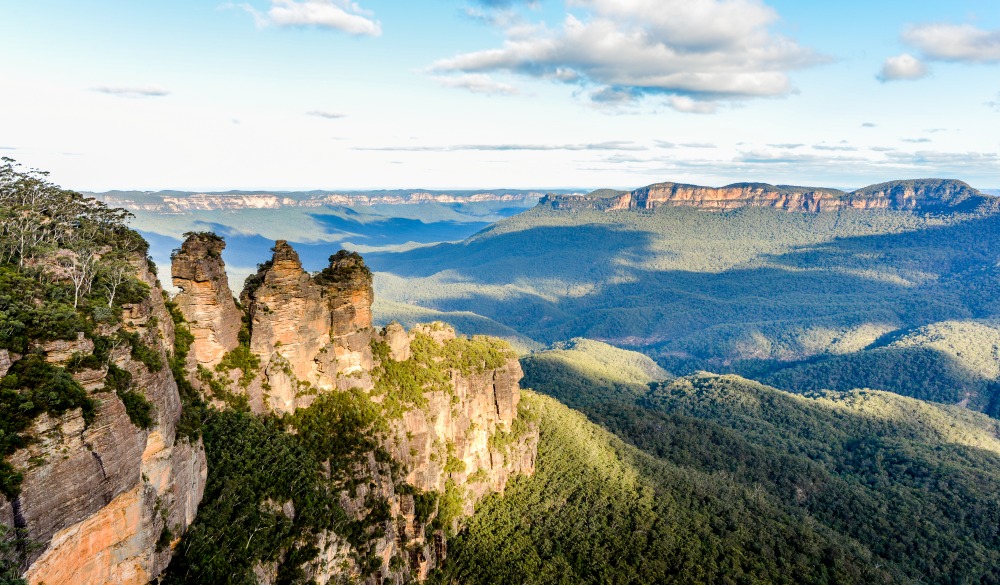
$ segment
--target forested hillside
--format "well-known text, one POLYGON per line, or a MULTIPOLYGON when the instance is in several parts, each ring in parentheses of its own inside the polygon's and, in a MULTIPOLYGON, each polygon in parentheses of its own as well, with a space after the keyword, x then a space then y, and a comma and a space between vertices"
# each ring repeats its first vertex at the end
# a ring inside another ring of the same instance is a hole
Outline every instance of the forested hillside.
MULTIPOLYGON (((539 418, 541 433, 536 477, 520 479, 509 487, 504 497, 487 499, 460 538, 453 542, 441 582, 462 583, 519 582, 532 583, 764 582, 785 583, 984 583, 999 580, 1000 441, 996 440, 1000 425, 985 416, 955 407, 937 406, 883 392, 858 391, 797 396, 736 377, 699 374, 656 386, 630 401, 613 392, 601 403, 601 376, 581 375, 572 361, 551 355, 544 371, 554 381, 535 387, 585 411, 591 422, 551 398, 529 394, 526 399, 539 418), (590 384, 596 389, 582 396, 579 389, 590 384)), ((526 379, 538 380, 535 360, 525 359, 526 379)))
MULTIPOLYGON (((824 361, 884 347, 918 328, 951 322, 983 322, 1000 314, 1000 214, 991 211, 926 213, 850 209, 819 213, 797 213, 764 208, 746 208, 720 213, 688 208, 612 211, 558 210, 542 206, 500 222, 464 242, 371 257, 379 292, 393 301, 446 312, 468 310, 546 344, 581 336, 644 352, 669 371, 682 375, 701 369, 736 373, 784 385, 776 370, 824 361)), ((867 385, 934 400, 987 409, 994 393, 981 376, 940 348, 895 344, 892 351, 847 358, 856 373, 838 381, 809 373, 803 387, 848 389, 867 385), (873 365, 904 350, 915 357, 889 369, 908 382, 895 385, 873 365), (914 382, 928 368, 962 384, 928 381, 935 389, 914 382)))

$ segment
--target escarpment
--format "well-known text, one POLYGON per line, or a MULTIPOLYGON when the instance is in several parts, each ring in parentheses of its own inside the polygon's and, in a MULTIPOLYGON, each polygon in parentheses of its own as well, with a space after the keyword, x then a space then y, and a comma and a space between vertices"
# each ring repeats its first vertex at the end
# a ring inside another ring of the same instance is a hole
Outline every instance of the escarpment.
POLYGON ((21 434, 24 444, 5 460, 22 479, 15 489, 8 483, 0 500, 0 522, 18 530, 16 544, 25 554, 22 567, 30 584, 145 584, 160 574, 169 563, 175 544, 194 519, 206 480, 206 458, 200 439, 177 434, 182 409, 178 388, 166 363, 174 341, 174 329, 159 286, 143 255, 134 254, 127 269, 138 285, 135 302, 124 303, 120 317, 103 317, 92 331, 80 331, 75 340, 33 341, 24 356, 5 352, 4 387, 24 392, 30 384, 49 384, 47 392, 70 391, 69 375, 84 392, 76 395, 80 406, 40 413, 21 434), (36 382, 42 373, 61 384, 58 391, 50 382, 36 382))
MULTIPOLYGON (((511 476, 533 473, 538 431, 530 413, 520 407, 520 365, 506 343, 488 338, 464 339, 443 323, 418 326, 407 332, 396 323, 377 330, 372 324, 372 275, 358 254, 342 251, 330 257, 329 267, 313 275, 304 270, 296 252, 286 241, 277 241, 271 256, 246 283, 240 300, 245 316, 237 344, 213 368, 188 364, 208 402, 247 421, 280 421, 266 440, 247 431, 256 422, 205 431, 210 462, 218 453, 220 474, 233 456, 227 443, 210 441, 216 434, 258 453, 279 441, 304 459, 295 463, 307 476, 297 478, 311 486, 286 493, 263 479, 265 486, 244 496, 251 511, 266 514, 276 526, 293 521, 292 533, 274 554, 255 553, 243 542, 233 571, 244 570, 260 583, 274 583, 291 572, 319 582, 403 583, 423 579, 447 557, 447 539, 485 494, 503 491, 511 476), (344 515, 342 521, 331 523, 321 520, 332 512, 344 515)), ((225 508, 227 477, 216 477, 206 497, 205 525, 196 524, 199 536, 229 531, 229 522, 217 519, 225 508)), ((194 556, 178 559, 176 571, 168 572, 168 582, 190 582, 192 573, 205 582, 218 576, 196 571, 205 565, 194 556)), ((206 536, 190 548, 196 554, 226 553, 234 547, 206 536)), ((223 309, 216 305, 214 314, 199 315, 208 322, 216 322, 223 309)), ((188 249, 207 257, 211 250, 185 244, 188 249)), ((196 256, 184 260, 197 265, 210 259, 196 256)), ((212 278, 224 281, 224 269, 212 278)))
POLYGON ((631 191, 598 190, 586 195, 548 195, 539 204, 559 209, 591 209, 603 211, 630 210, 647 210, 665 207, 692 207, 712 211, 725 211, 747 207, 767 207, 790 211, 815 213, 848 209, 883 209, 932 212, 953 211, 974 211, 979 209, 996 207, 996 201, 959 180, 924 179, 907 181, 894 181, 871 186, 849 192, 836 189, 792 186, 761 183, 737 183, 718 188, 668 182, 654 184, 631 191))

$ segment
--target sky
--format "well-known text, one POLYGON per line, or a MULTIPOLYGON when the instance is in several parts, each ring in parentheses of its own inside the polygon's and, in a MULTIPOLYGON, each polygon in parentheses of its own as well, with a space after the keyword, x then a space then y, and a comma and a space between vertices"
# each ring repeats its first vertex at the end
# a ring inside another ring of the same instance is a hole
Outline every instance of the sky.
POLYGON ((51 173, 52 182, 78 190, 282 190, 544 188, 631 188, 662 181, 717 185, 747 181, 853 188, 893 179, 933 177, 962 179, 979 188, 1000 188, 1000 3, 995 0, 535 0, 248 0, 241 2, 199 0, 0 0, 0 155, 51 173))

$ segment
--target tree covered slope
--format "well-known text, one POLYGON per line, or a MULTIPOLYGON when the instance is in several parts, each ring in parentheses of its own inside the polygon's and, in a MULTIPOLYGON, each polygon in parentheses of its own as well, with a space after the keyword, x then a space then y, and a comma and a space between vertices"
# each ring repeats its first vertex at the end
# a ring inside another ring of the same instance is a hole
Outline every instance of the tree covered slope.
POLYGON ((607 392, 605 381, 557 354, 545 360, 522 358, 527 377, 542 391, 584 411, 590 421, 550 397, 531 395, 527 399, 540 418, 541 435, 536 477, 517 480, 503 496, 486 500, 459 540, 452 543, 441 582, 612 583, 683 582, 864 583, 985 583, 1000 580, 1000 439, 1000 423, 981 414, 872 390, 792 394, 732 375, 698 374, 659 384, 629 400, 623 393, 607 392), (538 373, 553 374, 543 386, 538 373))

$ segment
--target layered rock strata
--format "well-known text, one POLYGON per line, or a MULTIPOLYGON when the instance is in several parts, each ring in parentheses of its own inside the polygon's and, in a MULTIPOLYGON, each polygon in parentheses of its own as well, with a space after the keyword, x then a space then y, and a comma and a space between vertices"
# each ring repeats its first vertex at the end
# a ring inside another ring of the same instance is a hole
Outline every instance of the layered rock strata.
MULTIPOLYGON (((373 498, 385 501, 391 519, 373 546, 380 565, 375 573, 366 573, 356 564, 357 552, 341 537, 330 531, 319 536, 320 554, 304 568, 319 584, 357 578, 367 583, 402 583, 414 578, 422 580, 446 555, 445 529, 430 529, 438 510, 418 518, 415 494, 459 494, 462 515, 470 515, 476 502, 489 492, 502 491, 512 475, 533 473, 538 433, 531 424, 518 420, 520 366, 512 352, 497 361, 471 364, 467 369, 445 368, 446 384, 424 389, 420 405, 411 404, 387 419, 388 432, 378 437, 382 449, 391 455, 392 465, 369 454, 367 463, 353 472, 360 480, 354 493, 342 492, 340 505, 356 520, 363 520, 373 498)), ((426 352, 455 353, 474 342, 457 339, 454 329, 442 324, 420 326, 408 332, 396 323, 378 331, 372 327, 373 277, 359 255, 343 251, 331 256, 329 266, 317 274, 306 273, 295 250, 286 241, 277 241, 271 259, 261 265, 257 274, 248 278, 240 300, 248 315, 248 350, 260 361, 254 379, 242 388, 233 380, 230 391, 244 394, 252 411, 283 415, 308 406, 325 393, 362 390, 378 405, 392 399, 376 386, 387 367, 432 367, 445 357, 427 362, 426 352), (417 343, 425 355, 417 356, 417 343)), ((270 584, 276 576, 276 565, 257 567, 259 581, 270 584)), ((224 282, 224 270, 214 277, 224 282)), ((209 322, 222 317, 207 315, 209 322)))
POLYGON ((846 209, 878 209, 934 211, 953 210, 969 211, 986 206, 996 207, 997 202, 960 181, 925 179, 912 181, 896 181, 874 185, 850 192, 835 189, 774 185, 762 183, 738 183, 718 188, 666 182, 651 185, 632 191, 617 191, 603 190, 581 196, 551 195, 541 199, 540 204, 559 209, 591 209, 610 211, 635 209, 646 210, 664 207, 692 207, 712 211, 724 211, 747 207, 769 207, 788 211, 811 212, 822 212, 846 209))
POLYGON ((238 346, 238 336, 241 325, 241 312, 237 307, 225 276, 225 268, 221 255, 226 243, 213 234, 197 233, 187 238, 179 250, 172 255, 172 279, 174 286, 181 289, 174 299, 183 315, 194 338, 190 354, 198 365, 209 368, 216 366, 226 353, 238 346))
MULTIPOLYGON (((309 563, 306 572, 319 583, 335 583, 350 577, 371 585, 385 583, 403 584, 412 580, 423 581, 447 556, 447 532, 456 528, 461 519, 472 514, 476 503, 488 493, 502 492, 513 475, 533 475, 538 441, 537 430, 532 423, 518 422, 519 381, 522 376, 519 362, 512 357, 501 366, 465 374, 451 369, 448 389, 425 393, 427 405, 409 409, 397 420, 391 422, 389 435, 383 438, 383 446, 397 463, 402 476, 371 459, 361 474, 370 477, 369 484, 360 486, 354 495, 341 494, 341 506, 356 520, 364 519, 366 504, 373 496, 387 502, 390 520, 385 526, 385 534, 373 544, 380 566, 375 573, 364 575, 354 561, 353 551, 344 539, 333 533, 322 535, 319 557, 309 563), (458 494, 462 511, 447 528, 431 528, 443 502, 427 518, 418 518, 415 493, 458 494), (510 437, 506 443, 497 437, 510 437)), ((443 324, 417 327, 401 338, 399 325, 393 325, 375 334, 374 340, 394 347, 399 358, 411 352, 410 344, 419 336, 433 339, 432 343, 441 344, 456 338, 454 330, 443 324)))
MULTIPOLYGON (((132 374, 132 389, 141 393, 153 408, 153 422, 147 431, 133 425, 118 394, 105 388, 108 363, 97 369, 83 369, 72 374, 97 404, 92 422, 86 423, 79 407, 54 418, 44 414, 33 421, 29 434, 34 441, 7 459, 23 476, 20 492, 11 502, 0 496, 0 522, 20 529, 27 540, 39 546, 29 554, 25 576, 30 584, 70 583, 135 585, 147 583, 162 572, 172 556, 172 546, 193 520, 207 480, 205 455, 202 443, 176 437, 176 426, 182 410, 178 390, 168 367, 151 368, 133 357, 127 345, 111 350, 108 362, 132 374)), ((122 327, 135 334, 165 363, 175 334, 157 282, 148 269, 144 258, 135 258, 136 276, 150 287, 150 294, 144 302, 126 307, 122 327)), ((51 363, 63 365, 75 355, 84 357, 94 350, 94 343, 82 335, 75 341, 40 344, 35 347, 51 363)), ((98 332, 105 335, 112 335, 119 325, 98 332)), ((5 354, 0 361, 10 362, 13 356, 5 354)))
POLYGON ((304 271, 297 253, 284 241, 277 241, 270 261, 262 265, 259 272, 248 279, 240 299, 249 314, 250 339, 249 348, 260 359, 261 374, 247 389, 250 405, 255 412, 269 411, 285 413, 310 405, 320 389, 360 387, 371 389, 370 372, 373 364, 370 344, 373 332, 371 307, 373 300, 372 275, 358 255, 343 252, 331 257, 329 266, 314 277, 304 271))

